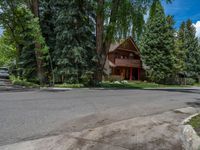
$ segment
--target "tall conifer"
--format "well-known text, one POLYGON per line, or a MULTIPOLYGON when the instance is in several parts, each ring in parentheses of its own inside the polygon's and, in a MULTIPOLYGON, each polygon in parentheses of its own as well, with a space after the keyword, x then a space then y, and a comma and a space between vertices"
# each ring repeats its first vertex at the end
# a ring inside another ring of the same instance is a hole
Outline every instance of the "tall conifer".
POLYGON ((190 77, 196 78, 200 72, 200 54, 198 42, 198 38, 196 36, 196 30, 192 23, 191 19, 187 20, 185 30, 185 42, 186 54, 186 58, 185 62, 186 64, 186 68, 187 76, 190 77))
POLYGON ((172 17, 166 17, 164 11, 164 10, 159 0, 158 0, 153 3, 153 4, 151 8, 150 13, 151 14, 147 22, 145 30, 142 38, 141 45, 141 52, 144 65, 145 65, 151 79, 157 82, 167 78, 168 76, 169 78, 172 73, 172 72, 174 61, 173 52, 174 54, 174 36, 173 21, 172 17))
POLYGON ((43 34, 50 48, 50 52, 52 59, 54 67, 54 71, 57 79, 63 82, 76 83, 81 80, 81 76, 88 72, 88 70, 92 71, 92 67, 94 67, 94 63, 92 60, 95 55, 95 38, 94 31, 95 33, 94 24, 94 8, 93 1, 85 0, 76 0, 64 1, 60 0, 56 1, 50 0, 42 0, 41 7, 41 25, 43 30, 43 34))

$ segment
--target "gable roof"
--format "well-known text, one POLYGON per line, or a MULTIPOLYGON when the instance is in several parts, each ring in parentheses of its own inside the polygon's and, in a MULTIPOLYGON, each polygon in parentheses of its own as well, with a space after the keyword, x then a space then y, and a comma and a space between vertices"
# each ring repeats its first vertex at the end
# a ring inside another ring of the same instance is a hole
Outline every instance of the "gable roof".
POLYGON ((124 44, 128 41, 130 41, 134 47, 135 49, 138 53, 139 55, 140 53, 139 48, 137 46, 135 42, 132 37, 127 38, 126 40, 122 40, 121 42, 112 43, 109 50, 109 54, 111 52, 113 52, 119 48, 124 46, 122 45, 124 44))

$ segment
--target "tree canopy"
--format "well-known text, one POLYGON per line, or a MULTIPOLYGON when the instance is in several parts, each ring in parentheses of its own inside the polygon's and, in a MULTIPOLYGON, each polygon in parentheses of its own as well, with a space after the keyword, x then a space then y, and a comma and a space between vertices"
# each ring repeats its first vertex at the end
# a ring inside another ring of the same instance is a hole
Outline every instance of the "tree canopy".
MULTIPOLYGON (((91 83, 92 80, 100 82, 104 73, 104 67, 111 43, 132 36, 137 43, 140 43, 143 62, 151 80, 160 81, 181 74, 187 75, 188 77, 197 78, 199 74, 199 45, 198 40, 195 36, 196 32, 190 20, 182 24, 178 32, 173 27, 175 22, 173 16, 166 16, 160 0, 73 0, 69 1, 57 0, 0 0, 0 23, 3 27, 5 31, 3 36, 0 41, 2 44, 0 52, 2 55, 0 59, 1 65, 9 64, 13 61, 18 71, 18 75, 22 78, 38 81, 39 83, 48 82, 77 83, 82 82, 86 79, 91 83), (149 18, 146 23, 144 17, 150 9, 149 18)), ((172 0, 164 0, 167 2, 172 2, 172 0)))
POLYGON ((144 65, 148 66, 147 67, 147 70, 151 79, 155 81, 157 80, 158 81, 166 78, 170 76, 173 68, 174 60, 173 54, 174 46, 174 35, 173 22, 173 18, 169 16, 167 18, 165 15, 164 10, 160 2, 159 1, 155 1, 152 5, 150 12, 150 15, 148 20, 146 26, 141 42, 141 53, 144 65))

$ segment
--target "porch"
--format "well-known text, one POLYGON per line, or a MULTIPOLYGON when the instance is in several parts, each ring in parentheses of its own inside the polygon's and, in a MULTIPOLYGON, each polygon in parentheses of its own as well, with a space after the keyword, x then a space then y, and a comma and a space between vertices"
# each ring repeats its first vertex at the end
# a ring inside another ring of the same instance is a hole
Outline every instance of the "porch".
POLYGON ((121 79, 126 80, 141 80, 141 68, 129 67, 113 67, 112 70, 112 74, 110 75, 116 76, 120 76, 121 79))

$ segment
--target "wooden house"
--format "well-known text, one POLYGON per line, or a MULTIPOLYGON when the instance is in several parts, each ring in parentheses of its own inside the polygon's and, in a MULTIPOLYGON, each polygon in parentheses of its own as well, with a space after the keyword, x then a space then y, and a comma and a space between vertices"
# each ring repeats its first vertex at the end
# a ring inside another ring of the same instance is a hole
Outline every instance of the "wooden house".
POLYGON ((123 80, 143 80, 145 75, 144 70, 142 66, 142 63, 139 49, 134 41, 130 36, 129 38, 119 43, 112 44, 110 47, 105 66, 105 73, 109 76, 117 76, 121 78, 123 80))

